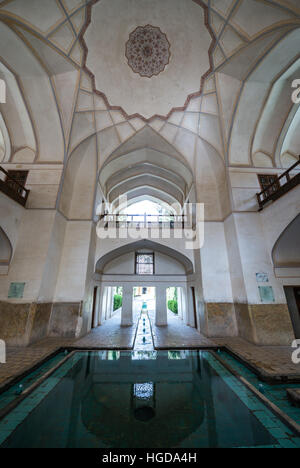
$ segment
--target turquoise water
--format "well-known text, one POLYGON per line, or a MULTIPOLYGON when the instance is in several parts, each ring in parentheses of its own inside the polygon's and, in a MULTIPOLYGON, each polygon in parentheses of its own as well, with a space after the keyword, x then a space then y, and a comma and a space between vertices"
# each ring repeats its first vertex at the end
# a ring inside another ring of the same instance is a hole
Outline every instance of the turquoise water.
POLYGON ((300 384, 289 384, 285 383, 281 384, 274 384, 270 385, 261 381, 254 373, 233 357, 228 353, 224 351, 219 351, 218 355, 225 361, 235 370, 241 375, 257 389, 261 391, 268 399, 278 407, 298 424, 300 425, 300 408, 294 407, 290 401, 287 396, 286 390, 289 388, 296 388, 300 389, 300 384))
POLYGON ((64 352, 61 352, 50 358, 36 369, 20 380, 14 385, 12 386, 6 391, 0 394, 0 411, 4 408, 9 404, 16 399, 17 394, 21 385, 23 391, 30 387, 31 385, 44 375, 64 358, 65 356, 64 352))
POLYGON ((0 423, 0 447, 43 447, 135 448, 270 447, 300 447, 300 440, 248 389, 237 379, 208 351, 185 351, 114 352, 110 351, 92 352, 78 352, 67 361, 5 418, 0 423))

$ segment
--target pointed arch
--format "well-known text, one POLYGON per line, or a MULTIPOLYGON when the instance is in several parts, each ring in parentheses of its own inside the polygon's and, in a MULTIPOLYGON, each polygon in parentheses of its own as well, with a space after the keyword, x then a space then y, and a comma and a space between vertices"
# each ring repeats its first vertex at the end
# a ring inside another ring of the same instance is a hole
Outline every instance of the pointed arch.
POLYGON ((122 255, 139 250, 145 249, 154 251, 159 252, 172 258, 182 264, 185 269, 187 275, 194 273, 194 267, 192 261, 182 253, 169 247, 153 241, 149 240, 141 240, 136 242, 135 242, 124 245, 116 249, 111 251, 103 256, 97 261, 96 266, 96 273, 101 274, 108 263, 122 255))
POLYGON ((0 227, 0 273, 3 274, 7 274, 9 265, 10 264, 13 253, 13 249, 10 240, 4 230, 0 227))

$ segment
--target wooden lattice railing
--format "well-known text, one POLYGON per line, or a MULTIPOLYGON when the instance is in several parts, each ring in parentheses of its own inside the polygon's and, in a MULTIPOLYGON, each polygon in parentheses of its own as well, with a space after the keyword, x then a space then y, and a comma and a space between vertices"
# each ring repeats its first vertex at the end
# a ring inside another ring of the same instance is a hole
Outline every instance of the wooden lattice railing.
POLYGON ((8 172, 1 167, 0 168, 0 190, 5 194, 20 204, 25 207, 30 191, 17 182, 14 178, 10 176, 8 172))
POLYGON ((299 160, 285 172, 281 175, 271 184, 267 187, 261 192, 257 194, 257 198, 259 206, 259 212, 263 209, 265 205, 272 201, 274 201, 278 199, 300 183, 300 172, 296 172, 295 169, 298 168, 300 169, 300 155, 299 160), (292 174, 293 170, 295 172, 292 174))

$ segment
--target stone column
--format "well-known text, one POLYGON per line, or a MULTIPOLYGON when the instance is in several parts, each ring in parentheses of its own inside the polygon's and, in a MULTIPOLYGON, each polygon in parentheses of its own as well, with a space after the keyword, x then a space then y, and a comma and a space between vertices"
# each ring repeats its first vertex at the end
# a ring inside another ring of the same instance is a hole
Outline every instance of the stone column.
POLYGON ((189 307, 188 304, 188 290, 186 286, 185 286, 181 288, 182 306, 182 317, 181 317, 184 323, 187 324, 188 320, 189 307))
MULTIPOLYGON (((191 287, 188 287, 187 296, 187 310, 185 322, 187 326, 188 325, 192 327, 195 327, 194 307, 194 303, 192 290, 191 287)), ((197 312, 196 310, 195 313, 197 312)))
POLYGON ((106 320, 108 320, 110 318, 109 313, 110 304, 111 292, 111 287, 107 287, 106 303, 105 316, 106 320))
POLYGON ((123 286, 123 300, 122 305, 121 322, 121 326, 132 326, 133 324, 133 287, 131 284, 127 284, 123 286))
POLYGON ((179 317, 182 321, 183 319, 183 298, 182 289, 181 287, 177 287, 178 303, 178 319, 179 317))
POLYGON ((167 301, 166 294, 167 286, 163 285, 158 285, 160 286, 156 286, 156 305, 155 322, 156 326, 167 326, 167 301))
POLYGON ((114 316, 113 315, 114 309, 113 311, 114 305, 114 287, 111 287, 111 294, 110 309, 110 317, 114 316))
POLYGON ((113 301, 113 288, 110 286, 108 289, 107 309, 106 315, 107 319, 110 319, 112 317, 113 301))
POLYGON ((104 294, 105 288, 102 283, 101 285, 98 289, 98 325, 99 327, 102 323, 103 319, 103 308, 104 294))
POLYGON ((101 321, 102 323, 105 322, 106 318, 106 314, 107 296, 108 288, 105 286, 104 285, 102 292, 103 295, 102 300, 102 308, 101 321))

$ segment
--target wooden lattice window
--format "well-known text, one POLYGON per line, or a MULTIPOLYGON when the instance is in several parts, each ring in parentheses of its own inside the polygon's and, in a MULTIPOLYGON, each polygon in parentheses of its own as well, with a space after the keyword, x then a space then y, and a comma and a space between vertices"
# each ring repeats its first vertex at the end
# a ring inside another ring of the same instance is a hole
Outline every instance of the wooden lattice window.
POLYGON ((270 188, 269 192, 268 190, 268 195, 269 195, 274 192, 275 192, 280 188, 280 184, 278 179, 278 175, 274 174, 259 174, 258 177, 261 188, 263 190, 267 189, 269 186, 270 188), (271 188, 270 186, 273 184, 274 184, 271 188))
POLYGON ((25 187, 29 171, 17 170, 10 170, 6 172, 8 173, 9 177, 6 178, 6 183, 18 193, 23 190, 19 186, 25 187), (18 183, 14 183, 15 180, 18 183))
POLYGON ((154 273, 154 253, 136 253, 135 266, 135 273, 138 275, 153 275, 154 273))

